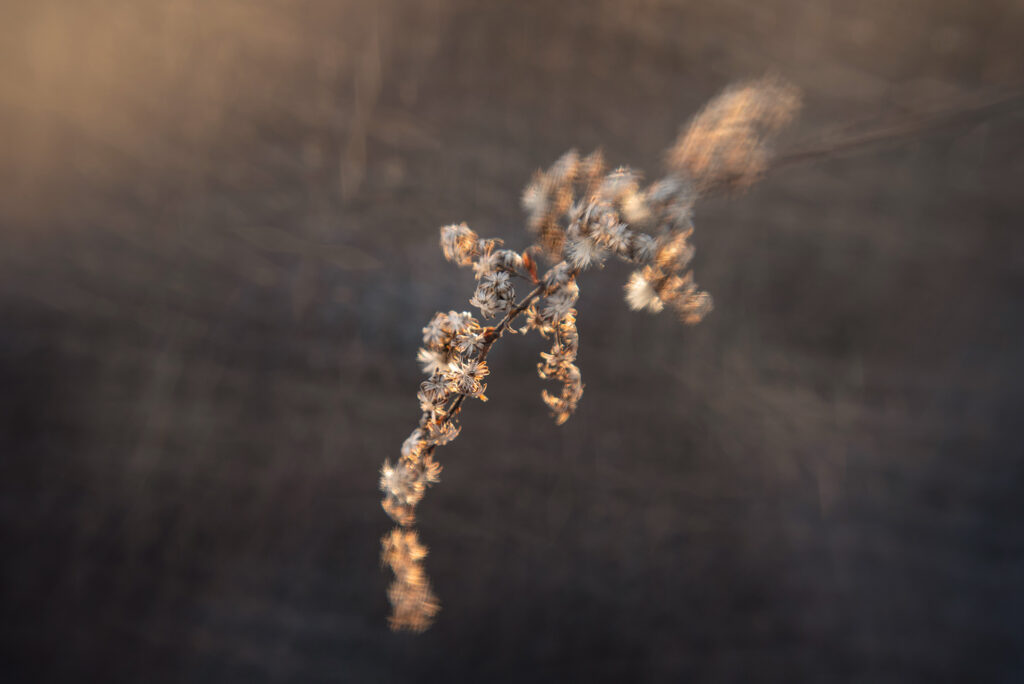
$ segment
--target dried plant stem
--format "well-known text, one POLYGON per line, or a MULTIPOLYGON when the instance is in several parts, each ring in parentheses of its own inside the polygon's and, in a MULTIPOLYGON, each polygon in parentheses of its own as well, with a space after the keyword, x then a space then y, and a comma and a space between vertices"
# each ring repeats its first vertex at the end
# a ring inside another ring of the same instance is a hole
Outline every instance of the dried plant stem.
MULTIPOLYGON (((542 295, 545 289, 543 285, 539 285, 530 292, 521 302, 511 309, 498 324, 488 329, 486 340, 477 358, 478 361, 484 361, 493 345, 504 333, 515 319, 542 295)), ((446 410, 449 416, 455 415, 460 409, 467 394, 458 394, 446 410)), ((421 418, 420 423, 423 427, 430 418, 429 412, 425 412, 421 418)), ((429 450, 433 452, 433 447, 429 450)))
POLYGON ((397 525, 382 540, 382 563, 393 570, 395 578, 388 590, 392 628, 421 631, 431 624, 440 607, 422 565, 427 548, 417 539, 415 510, 428 488, 440 481, 441 465, 433 458, 437 447, 450 443, 461 431, 458 416, 467 397, 486 401, 487 355, 505 332, 536 332, 552 342, 549 351, 541 352, 536 375, 559 384, 540 393, 556 424, 565 423, 576 409, 584 391, 582 373, 576 362, 579 345, 575 305, 579 296, 578 273, 614 257, 633 265, 634 270, 625 289, 626 302, 635 310, 674 311, 685 324, 697 323, 712 309, 711 295, 698 289, 689 266, 694 250, 687 240, 692 232, 692 207, 701 191, 721 181, 740 188, 756 180, 766 167, 772 135, 793 116, 799 99, 795 89, 775 80, 763 80, 729 89, 697 115, 670 150, 667 174, 643 188, 639 174, 626 166, 609 170, 599 152, 583 157, 571 149, 547 170, 537 172, 522 195, 528 226, 538 241, 521 252, 505 248, 501 239, 482 239, 464 223, 445 226, 440 229, 440 246, 447 260, 473 270, 477 285, 469 304, 479 309, 482 320, 499 320, 487 326, 467 311, 437 312, 423 329, 423 345, 416 356, 427 376, 416 395, 422 412, 419 423, 402 445, 401 457, 393 464, 387 459, 381 469, 382 507, 397 525), (523 278, 532 289, 517 303, 512 278, 523 278), (554 265, 538 277, 535 255, 554 265), (524 327, 512 325, 524 313, 524 327))
POLYGON ((1018 86, 1003 92, 964 99, 943 109, 911 114, 899 119, 871 128, 863 126, 846 126, 845 131, 863 129, 856 133, 825 135, 813 143, 804 144, 794 151, 780 155, 768 163, 766 171, 772 172, 793 166, 798 166, 845 154, 858 152, 878 145, 895 144, 927 135, 931 133, 976 123, 983 120, 1019 109, 1024 105, 1024 87, 1018 86))
MULTIPOLYGON (((487 339, 478 357, 480 361, 485 360, 494 343, 501 337, 515 319, 543 294, 545 289, 544 285, 537 285, 521 302, 511 309, 499 323, 488 331, 487 339)), ((453 405, 453 409, 457 409, 467 395, 460 394, 453 405)))
POLYGON ((446 260, 473 269, 477 286, 470 302, 486 320, 501 318, 494 326, 485 326, 469 312, 437 312, 423 331, 423 343, 417 357, 427 375, 417 394, 422 413, 419 423, 406 440, 395 465, 386 460, 381 470, 382 507, 397 525, 382 540, 382 561, 396 576, 388 590, 392 628, 422 631, 430 625, 440 608, 422 564, 427 552, 414 529, 415 511, 427 488, 440 481, 441 466, 432 458, 437 447, 450 443, 460 433, 457 417, 467 396, 486 401, 487 354, 521 314, 526 313, 524 332, 534 330, 553 343, 536 367, 539 378, 560 383, 560 390, 540 392, 557 425, 565 422, 575 410, 585 388, 577 359, 579 339, 576 323, 579 273, 613 256, 635 267, 624 290, 630 308, 656 313, 668 308, 687 324, 697 324, 712 309, 711 295, 698 289, 689 266, 695 250, 687 241, 693 229, 692 210, 697 198, 746 188, 765 174, 886 143, 898 142, 1019 109, 1024 101, 1024 88, 958 102, 942 111, 915 114, 881 124, 852 126, 812 139, 786 156, 772 156, 775 136, 799 108, 799 92, 777 79, 770 78, 729 87, 694 116, 667 152, 667 174, 642 188, 639 174, 626 166, 609 171, 599 152, 583 157, 572 149, 545 171, 538 171, 523 192, 522 201, 536 243, 520 253, 503 247, 501 239, 482 239, 464 223, 441 227, 440 244, 446 260), (522 278, 533 288, 518 304, 511 278, 522 278), (555 265, 539 278, 534 254, 555 265))

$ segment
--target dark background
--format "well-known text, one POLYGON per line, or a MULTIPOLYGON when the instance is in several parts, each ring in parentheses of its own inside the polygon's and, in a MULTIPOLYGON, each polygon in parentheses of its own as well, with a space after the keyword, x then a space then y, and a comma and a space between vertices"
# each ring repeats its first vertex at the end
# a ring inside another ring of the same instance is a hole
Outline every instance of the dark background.
POLYGON ((435 627, 421 636, 390 633, 378 541, 390 526, 378 503, 377 470, 415 426, 418 333, 435 309, 468 308, 472 277, 441 260, 436 227, 460 220, 517 248, 528 244, 517 199, 530 174, 573 146, 658 174, 662 152, 686 118, 729 82, 775 72, 804 89, 806 109, 781 146, 851 124, 915 114, 1024 79, 1024 6, 1013 1, 479 2, 182 1, 174 2, 4 2, 0 46, 0 521, 3 538, 0 681, 377 682, 395 681, 1004 682, 1024 681, 1024 441, 1018 431, 1024 412, 1024 116, 1017 110, 773 174, 744 196, 710 200, 697 207, 695 273, 718 307, 699 327, 628 311, 620 294, 629 270, 617 264, 582 278, 579 324, 586 395, 575 418, 556 428, 539 399, 538 339, 505 339, 494 351, 488 402, 467 406, 462 437, 439 452, 444 478, 419 508, 430 573, 444 607, 435 627))

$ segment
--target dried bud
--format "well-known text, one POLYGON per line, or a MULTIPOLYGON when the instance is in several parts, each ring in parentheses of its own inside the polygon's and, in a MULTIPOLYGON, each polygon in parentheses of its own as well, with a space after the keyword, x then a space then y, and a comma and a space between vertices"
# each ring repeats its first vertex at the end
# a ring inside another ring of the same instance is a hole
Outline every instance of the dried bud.
POLYGON ((692 228, 684 231, 678 231, 663 237, 659 242, 655 258, 657 266, 667 272, 680 272, 688 266, 694 255, 695 250, 687 241, 692 232, 692 228))
POLYGON ((470 303, 480 309, 482 315, 486 318, 491 318, 504 313, 511 309, 514 305, 515 293, 507 272, 494 272, 485 276, 479 284, 470 303))
POLYGON ((632 310, 647 310, 654 313, 660 312, 664 308, 664 304, 658 295, 656 287, 658 278, 656 270, 648 266, 632 274, 626 286, 626 300, 632 310))
POLYGON ((448 382, 448 390, 451 392, 479 398, 486 389, 486 385, 481 381, 490 373, 486 362, 473 359, 464 362, 456 360, 452 362, 445 376, 448 382))
POLYGON ((602 265, 607 254, 605 247, 595 239, 589 236, 581 235, 567 239, 565 255, 572 267, 577 270, 584 270, 594 265, 602 265))
POLYGON ((540 313, 545 321, 553 323, 558 321, 570 313, 579 296, 579 288, 574 279, 557 287, 545 297, 545 306, 540 313))
POLYGON ((572 275, 572 271, 569 265, 565 262, 561 262, 550 269, 545 275, 543 279, 545 287, 549 292, 555 289, 568 283, 572 275))
POLYGON ((627 260, 633 263, 645 264, 651 261, 654 257, 657 243, 653 237, 644 233, 634 232, 629 237, 628 255, 627 260))
POLYGON ((440 229, 441 236, 440 243, 446 259, 462 266, 469 265, 479 252, 479 244, 477 234, 466 226, 466 223, 445 226, 440 229))
POLYGON ((430 444, 436 446, 443 446, 454 440, 458 435, 462 428, 449 419, 439 421, 433 420, 427 422, 426 427, 426 441, 430 444))
POLYGON ((417 355, 417 359, 424 373, 430 375, 444 369, 447 365, 448 360, 446 354, 441 351, 423 348, 420 348, 417 355))
POLYGON ((482 331, 467 331, 467 332, 456 335, 454 347, 458 353, 464 357, 472 357, 478 354, 484 347, 486 343, 486 337, 482 331))

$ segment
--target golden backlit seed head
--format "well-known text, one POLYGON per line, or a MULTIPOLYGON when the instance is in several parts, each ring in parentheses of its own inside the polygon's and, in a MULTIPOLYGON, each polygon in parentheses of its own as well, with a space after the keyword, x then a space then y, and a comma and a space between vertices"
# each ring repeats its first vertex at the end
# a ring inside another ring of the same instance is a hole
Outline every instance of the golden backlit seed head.
POLYGON ((667 155, 669 168, 689 176, 701 189, 722 185, 742 188, 751 185, 764 172, 769 157, 772 137, 781 127, 792 119, 800 106, 800 96, 796 88, 777 79, 766 78, 729 88, 711 101, 691 121, 667 155))
POLYGON ((657 313, 663 310, 664 304, 658 295, 655 285, 656 281, 655 271, 650 266, 632 273, 626 287, 626 300, 631 309, 639 311, 644 310, 657 313))

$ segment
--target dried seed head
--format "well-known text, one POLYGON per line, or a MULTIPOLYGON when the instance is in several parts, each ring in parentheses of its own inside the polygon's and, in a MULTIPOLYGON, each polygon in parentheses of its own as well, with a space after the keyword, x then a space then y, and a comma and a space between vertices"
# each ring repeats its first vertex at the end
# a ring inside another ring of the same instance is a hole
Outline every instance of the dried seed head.
POLYGON ((597 239, 604 245, 619 256, 623 258, 628 258, 630 242, 632 235, 625 224, 612 220, 602 221, 598 226, 596 232, 597 239))
POLYGON ((456 425, 451 418, 439 421, 433 420, 427 422, 426 429, 426 441, 430 444, 436 446, 442 446, 447 444, 454 440, 459 434, 461 427, 456 425))
POLYGON ((454 347, 462 357, 472 357, 478 354, 484 347, 486 343, 485 335, 481 332, 475 331, 470 331, 458 334, 455 338, 454 347))
POLYGON ((508 273, 499 271, 488 274, 482 278, 470 303, 480 309, 482 315, 486 318, 492 318, 509 310, 514 306, 515 291, 510 281, 508 273))
POLYGON ((690 325, 698 323, 713 309, 713 300, 710 294, 702 291, 698 291, 686 295, 673 303, 673 307, 683 322, 690 325))
POLYGON ((656 271, 650 267, 644 267, 643 269, 633 272, 626 286, 626 301, 632 310, 647 310, 653 313, 659 312, 664 308, 664 304, 658 295, 656 287, 657 277, 656 271))
POLYGON ((703 110, 695 116, 669 152, 668 161, 669 167, 692 178, 699 187, 704 189, 718 185, 744 188, 757 180, 765 169, 772 139, 779 128, 792 119, 800 105, 799 93, 794 87, 774 79, 767 78, 727 89, 707 104, 703 110))
POLYGON ((618 204, 625 196, 637 194, 639 176, 631 169, 627 167, 619 167, 604 177, 597 191, 597 195, 601 201, 611 204, 618 204))
POLYGON ((678 231, 663 237, 659 242, 655 258, 655 262, 659 268, 668 272, 680 272, 688 266, 694 255, 695 249, 689 244, 688 239, 692 232, 692 228, 684 231, 678 231))
POLYGON ((437 313, 427 326, 423 328, 423 339, 424 345, 429 349, 438 350, 442 350, 450 343, 450 333, 447 328, 448 322, 447 315, 441 313, 437 313))
POLYGON ((479 329, 480 325, 478 321, 469 312, 465 311, 461 312, 449 311, 447 315, 446 330, 453 336, 457 334, 479 329))
POLYGON ((473 360, 463 361, 456 360, 451 363, 445 376, 448 382, 448 388, 450 392, 467 395, 473 397, 480 397, 486 389, 486 385, 481 381, 490 373, 486 361, 473 360))
POLYGON ((430 625, 439 610, 439 603, 430 586, 421 563, 427 554, 427 548, 420 543, 415 530, 396 528, 381 539, 381 563, 393 569, 395 580, 388 589, 388 598, 392 605, 392 614, 389 620, 392 629, 404 629, 416 631, 422 631, 430 625))
POLYGON ((415 522, 415 507, 408 504, 402 503, 391 497, 385 497, 381 504, 383 509, 392 520, 399 525, 406 527, 413 525, 415 522))
POLYGON ((634 232, 629 235, 628 255, 627 260, 633 263, 644 264, 649 262, 653 259, 656 248, 656 240, 652 237, 644 233, 634 232))
POLYGON ((392 499, 399 504, 414 507, 422 498, 426 485, 421 476, 421 472, 417 464, 401 458, 393 467, 387 459, 381 469, 379 484, 380 490, 385 493, 387 499, 392 499))
POLYGON ((549 182, 556 186, 567 184, 575 180, 580 162, 579 153, 575 150, 570 150, 561 156, 551 167, 548 172, 548 176, 549 182))
POLYGON ((445 368, 448 362, 447 356, 444 352, 436 350, 424 348, 420 348, 417 354, 417 359, 424 373, 431 375, 445 368))
POLYGON ((423 450, 427 446, 424 440, 425 435, 421 429, 415 428, 402 445, 401 450, 402 457, 413 461, 418 461, 423 450))
POLYGON ((561 262, 550 269, 544 276, 543 280, 546 290, 551 291, 568 283, 573 274, 571 268, 566 262, 561 262))
POLYGON ((574 279, 555 288, 544 300, 545 304, 540 314, 546 322, 555 323, 569 314, 579 295, 579 288, 574 279))
POLYGON ((594 265, 602 265, 607 254, 605 247, 596 240, 588 236, 582 236, 569 238, 566 245, 565 254, 566 258, 575 270, 584 270, 594 265))
POLYGON ((463 223, 445 226, 440 229, 440 243, 446 259, 460 265, 469 265, 479 253, 479 243, 477 235, 463 223))

